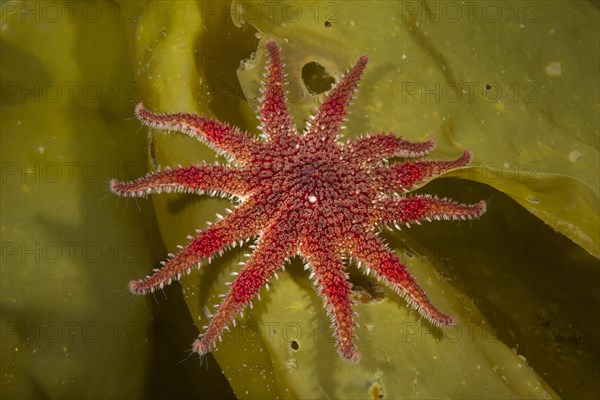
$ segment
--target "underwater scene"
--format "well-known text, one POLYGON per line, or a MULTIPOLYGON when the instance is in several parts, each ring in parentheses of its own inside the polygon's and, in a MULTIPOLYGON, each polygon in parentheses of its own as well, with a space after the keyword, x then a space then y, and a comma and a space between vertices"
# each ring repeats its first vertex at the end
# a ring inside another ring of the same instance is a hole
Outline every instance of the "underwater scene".
POLYGON ((3 1, 0 5, 0 152, 1 156, 0 397, 4 399, 600 399, 600 7, 597 1, 286 1, 31 1, 3 1))

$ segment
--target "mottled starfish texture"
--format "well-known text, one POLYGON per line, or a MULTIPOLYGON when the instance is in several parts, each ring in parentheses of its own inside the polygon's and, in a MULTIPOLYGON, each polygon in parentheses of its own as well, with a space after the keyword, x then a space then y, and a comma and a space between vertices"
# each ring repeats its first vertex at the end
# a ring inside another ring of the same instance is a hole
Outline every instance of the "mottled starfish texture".
POLYGON ((230 158, 228 165, 203 164, 158 171, 131 182, 111 181, 111 191, 120 196, 143 197, 153 193, 178 192, 228 196, 239 201, 234 209, 194 237, 189 237, 190 242, 144 279, 132 281, 129 286, 133 294, 144 294, 162 288, 193 268, 236 245, 254 238, 253 252, 242 267, 204 331, 193 344, 193 350, 202 355, 212 350, 223 333, 253 300, 290 258, 299 255, 303 260, 330 316, 339 354, 345 360, 357 362, 360 356, 354 343, 355 316, 345 260, 353 259, 368 276, 372 272, 392 288, 433 325, 443 327, 452 325, 456 320, 437 309, 406 268, 377 235, 380 228, 437 220, 460 220, 477 218, 485 212, 486 203, 466 204, 427 195, 406 195, 416 182, 424 182, 451 169, 467 165, 471 158, 469 150, 453 161, 410 160, 389 164, 386 160, 393 157, 410 158, 422 157, 433 149, 435 141, 412 142, 390 134, 373 134, 349 141, 342 141, 338 134, 343 127, 348 107, 367 62, 364 55, 332 89, 301 134, 297 131, 287 105, 283 68, 278 47, 274 41, 267 41, 268 61, 259 109, 260 139, 225 123, 186 113, 154 114, 139 103, 135 112, 142 123, 155 129, 184 132, 230 158))

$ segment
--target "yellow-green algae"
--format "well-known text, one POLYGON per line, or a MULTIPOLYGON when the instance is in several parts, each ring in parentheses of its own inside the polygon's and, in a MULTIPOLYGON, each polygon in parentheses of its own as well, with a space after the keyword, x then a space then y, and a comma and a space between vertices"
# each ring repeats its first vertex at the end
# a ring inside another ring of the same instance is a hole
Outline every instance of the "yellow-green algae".
MULTIPOLYGON (((2 101, 0 118, 2 170, 1 210, 2 258, 1 281, 1 398, 133 398, 143 396, 152 346, 148 329, 152 310, 141 302, 131 302, 125 284, 132 277, 142 275, 153 262, 151 246, 161 249, 160 238, 149 229, 134 204, 117 203, 109 194, 107 184, 112 175, 141 174, 144 170, 143 138, 135 134, 138 125, 129 118, 132 106, 128 103, 132 81, 127 64, 127 48, 119 24, 103 19, 92 25, 79 18, 69 21, 67 17, 49 20, 39 10, 49 2, 2 2, 1 59, 2 101), (23 5, 32 12, 25 19, 20 11, 23 5)), ((97 3, 106 14, 115 8, 108 3, 97 3)), ((50 2, 61 11, 67 11, 60 3, 50 2)), ((146 219, 152 215, 146 204, 146 219)))
MULTIPOLYGON (((212 115, 256 133, 253 109, 265 58, 254 32, 276 39, 282 48, 293 91, 291 108, 299 127, 318 103, 304 88, 301 71, 308 62, 317 62, 335 79, 363 53, 371 59, 345 134, 350 138, 371 131, 392 131, 416 140, 435 136, 439 145, 433 156, 450 159, 468 147, 475 153, 474 167, 451 174, 468 180, 438 179, 420 190, 470 202, 487 199, 491 209, 479 222, 463 223, 438 222, 383 235, 441 309, 459 316, 460 326, 440 333, 418 318, 397 296, 364 278, 351 266, 352 280, 360 286, 358 345, 364 357, 359 365, 348 365, 338 358, 325 312, 300 264, 294 261, 231 334, 214 354, 239 398, 371 398, 375 393, 386 398, 529 398, 598 396, 598 328, 593 316, 598 314, 597 260, 598 252, 598 64, 598 7, 587 2, 524 2, 500 7, 504 17, 497 22, 477 14, 454 21, 424 19, 404 6, 426 7, 421 2, 375 2, 245 3, 180 1, 176 2, 121 2, 121 24, 128 38, 131 61, 140 100, 156 111, 191 111, 212 115), (456 82, 479 86, 452 102, 456 82), (491 101, 486 85, 504 90, 500 102, 491 101), (236 77, 236 68, 258 48, 256 57, 236 77), (299 7, 303 16, 291 13, 299 7)), ((28 40, 15 16, 3 34, 2 79, 40 79, 38 70, 19 68, 38 60, 30 54, 45 54, 46 79, 86 79, 81 70, 101 81, 123 57, 115 57, 114 44, 123 39, 114 27, 51 25, 57 37, 71 37, 71 41, 53 41, 40 32, 28 40), (19 63, 5 63, 6 48, 19 63), (94 41, 94 32, 102 32, 107 42, 94 41)), ((100 153, 103 161, 137 159, 141 136, 133 122, 117 122, 129 117, 132 109, 109 101, 101 105, 85 103, 46 107, 37 125, 29 124, 27 141, 17 146, 31 146, 37 131, 56 132, 57 141, 72 150, 79 161, 100 153), (75 134, 92 136, 90 148, 76 148, 75 134), (94 118, 100 118, 111 130, 95 128, 94 118), (118 145, 107 149, 107 137, 118 145)), ((230 204, 223 200, 172 195, 153 196, 164 242, 170 250, 230 204)), ((246 249, 227 254, 183 280, 184 292, 192 316, 199 327, 207 323, 203 307, 213 308, 246 249)), ((98 236, 117 212, 123 213, 114 229, 145 247, 133 207, 87 211, 95 189, 72 184, 57 192, 58 200, 72 211, 85 194, 83 210, 100 225, 87 224, 77 233, 98 236)), ((152 131, 148 154, 151 167, 224 159, 187 137, 152 131)), ((140 394, 145 353, 137 342, 119 353, 130 352, 115 363, 109 350, 102 353, 102 382, 112 366, 113 376, 139 374, 126 382, 130 387, 88 385, 88 397, 140 394)), ((45 380, 50 374, 35 373, 46 366, 35 353, 14 367, 13 342, 3 346, 3 356, 21 382, 3 382, 3 389, 24 390, 30 381, 43 382, 35 388, 58 397, 63 393, 80 394, 80 386, 45 380)), ((149 250, 140 249, 139 262, 128 267, 98 265, 92 272, 111 282, 95 286, 95 299, 118 302, 106 290, 150 271, 149 250)), ((6 137, 14 139, 14 121, 34 121, 41 111, 30 104, 2 105, 3 161, 10 160, 6 137)), ((5 294, 6 276, 19 294, 29 281, 26 274, 3 262, 3 311, 11 298, 5 294)), ((34 221, 30 210, 6 220, 3 206, 2 233, 16 231, 20 220, 34 221)), ((147 320, 147 308, 111 307, 111 317, 129 312, 142 324, 147 320)), ((97 320, 109 306, 78 300, 78 304, 97 320)), ((16 190, 7 195, 3 181, 3 203, 26 203, 27 195, 16 190)), ((43 207, 40 215, 56 215, 56 205, 44 198, 43 207)), ((78 382, 96 382, 79 362, 78 382)), ((42 280, 64 276, 46 270, 40 277, 36 268, 34 278, 42 280)), ((444 3, 431 1, 427 6, 432 10, 444 3)), ((205 396, 213 381, 206 381, 202 392, 205 396)), ((38 303, 22 309, 34 314, 38 303)), ((120 174, 119 178, 133 178, 136 172, 120 174)), ((85 266, 68 266, 79 274, 85 266)), ((116 4, 102 3, 108 13, 116 4)), ((33 296, 39 302, 53 295, 33 296)))
MULTIPOLYGON (((597 39, 576 42, 580 49, 567 51, 566 45, 592 29, 597 9, 589 3, 536 3, 537 23, 512 19, 498 24, 478 19, 450 24, 421 22, 403 13, 401 2, 347 3, 315 3, 319 17, 297 3, 278 3, 269 15, 266 4, 246 3, 183 3, 176 8, 161 3, 148 6, 133 35, 138 81, 146 88, 142 100, 157 111, 194 111, 224 119, 256 132, 254 119, 232 78, 232 67, 256 46, 259 52, 239 73, 241 86, 253 107, 265 57, 247 24, 280 43, 292 89, 291 108, 299 127, 318 103, 302 84, 302 66, 316 61, 335 79, 364 52, 371 57, 346 133, 349 138, 370 131, 394 131, 414 139, 436 137, 439 146, 433 156, 452 157, 468 146, 475 154, 474 167, 453 174, 482 182, 485 186, 456 181, 434 185, 440 192, 462 187, 462 201, 490 200, 490 213, 473 224, 438 223, 388 237, 392 248, 401 254, 437 305, 459 316, 459 327, 439 333, 412 314, 398 297, 385 290, 383 300, 358 305, 358 345, 364 355, 360 365, 348 365, 337 357, 326 315, 305 274, 295 262, 260 300, 241 326, 227 335, 215 355, 238 397, 368 398, 373 384, 378 384, 384 397, 420 397, 543 398, 557 395, 527 362, 527 356, 545 359, 536 366, 563 395, 598 393, 593 357, 598 354, 598 332, 584 312, 568 315, 575 309, 596 313, 597 288, 588 284, 576 300, 554 294, 578 290, 561 274, 543 275, 545 268, 561 271, 578 255, 574 283, 597 276, 592 259, 563 240, 561 258, 546 251, 547 240, 554 244, 559 236, 543 224, 533 227, 531 240, 538 262, 535 275, 527 257, 518 258, 524 243, 513 241, 510 232, 531 212, 597 257, 598 251, 597 164, 597 65, 577 56, 578 52, 598 53, 597 39), (423 91, 439 85, 451 89, 457 81, 480 85, 454 103, 441 93, 438 101, 427 98, 423 91), (461 248, 474 254, 470 262, 445 256, 440 236, 457 237, 466 233, 472 240, 461 248), (507 270, 514 273, 506 278, 512 285, 498 285, 496 280, 477 286, 477 273, 488 279, 507 270), (484 91, 486 85, 514 91, 494 103, 484 91), (559 346, 553 332, 563 324, 575 332, 559 346), (565 68, 561 76, 547 75, 546 65, 561 61, 565 68), (281 10, 301 7, 304 15, 292 21, 281 10), (543 317, 547 305, 561 309, 551 322, 543 317), (498 247, 505 253, 489 260, 477 256, 498 247), (544 354, 549 347, 568 352, 567 359, 544 354), (495 192, 489 185, 510 195, 525 208, 495 192), (329 27, 324 23, 331 6, 336 8, 329 27), (557 22, 569 20, 577 29, 567 30, 557 22), (417 250, 405 250, 412 241, 421 243, 417 250), (584 75, 587 85, 572 88, 584 75), (574 374, 559 373, 566 364, 574 374), (208 62, 217 57, 220 71, 208 62), (426 257, 427 249, 442 247, 426 257), (535 288, 543 281, 546 291, 535 288)), ((194 228, 202 228, 227 201, 176 196, 153 197, 167 246, 174 249, 194 228)), ((206 325, 205 306, 212 310, 246 249, 226 255, 183 281, 186 299, 198 326, 206 325)), ((150 154, 152 166, 216 159, 212 151, 185 138, 154 131, 150 154)))
POLYGON ((201 387, 204 397, 231 397, 231 390, 217 367, 199 371, 197 362, 180 363, 189 349, 189 339, 196 334, 178 286, 164 292, 170 298, 156 307, 153 297, 133 298, 127 291, 127 281, 145 275, 165 254, 150 201, 125 201, 111 195, 107 187, 110 178, 132 179, 146 173, 146 140, 132 114, 138 94, 130 70, 126 32, 143 4, 103 2, 4 2, 0 9, 2 103, 0 109, 1 154, 2 254, 0 302, 2 335, 0 363, 0 398, 146 398, 150 396, 189 397, 201 392, 198 375, 216 384, 201 387))

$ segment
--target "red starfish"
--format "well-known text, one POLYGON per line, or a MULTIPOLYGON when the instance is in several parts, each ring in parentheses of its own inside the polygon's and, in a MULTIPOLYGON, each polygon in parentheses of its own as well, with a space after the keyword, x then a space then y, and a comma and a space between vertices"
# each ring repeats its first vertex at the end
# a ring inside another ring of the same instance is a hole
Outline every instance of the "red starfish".
POLYGON ((294 254, 302 257, 323 300, 336 335, 338 352, 346 360, 358 362, 360 356, 353 343, 355 322, 351 298, 351 287, 343 260, 346 256, 357 260, 368 274, 372 271, 398 293, 427 320, 438 326, 451 326, 456 320, 437 309, 411 275, 377 235, 376 226, 418 223, 422 220, 476 219, 486 211, 485 201, 469 205, 425 195, 398 195, 407 191, 417 182, 428 180, 451 169, 467 165, 471 158, 469 150, 454 161, 433 161, 417 160, 387 165, 385 160, 392 157, 420 157, 431 151, 435 143, 433 139, 423 142, 411 142, 390 134, 369 135, 352 141, 341 142, 338 136, 353 93, 367 62, 367 56, 361 57, 329 94, 302 134, 297 132, 287 105, 283 70, 278 47, 273 40, 266 43, 269 58, 259 111, 263 139, 259 139, 219 121, 184 113, 154 114, 139 103, 135 113, 143 124, 156 129, 183 132, 220 151, 236 162, 229 165, 196 165, 151 173, 133 182, 111 181, 111 191, 117 195, 141 197, 165 191, 234 196, 242 200, 231 213, 192 238, 189 243, 144 279, 129 282, 133 294, 144 294, 163 287, 203 261, 253 237, 258 237, 253 253, 242 268, 209 324, 193 345, 193 350, 202 355, 210 351, 223 332, 235 319, 276 273, 294 254))

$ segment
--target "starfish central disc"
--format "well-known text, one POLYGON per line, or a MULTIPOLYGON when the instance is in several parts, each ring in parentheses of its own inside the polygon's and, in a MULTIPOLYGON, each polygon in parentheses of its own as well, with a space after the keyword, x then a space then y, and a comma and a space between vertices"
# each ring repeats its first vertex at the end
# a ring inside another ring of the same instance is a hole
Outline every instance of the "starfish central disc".
MULTIPOLYGON (((288 203, 290 208, 297 209, 300 215, 306 218, 316 218, 313 211, 317 207, 320 220, 328 220, 338 215, 344 217, 351 208, 358 212, 362 211, 363 217, 367 217, 367 211, 376 197, 378 184, 374 176, 352 159, 352 153, 333 143, 326 143, 315 138, 290 137, 282 138, 276 143, 268 143, 270 157, 255 160, 256 170, 250 180, 259 184, 251 189, 254 193, 267 194, 279 204, 288 203), (289 155, 289 148, 297 150, 289 155)), ((351 227, 345 224, 346 229, 351 227)))
POLYGON ((351 287, 343 260, 350 257, 383 280, 429 321, 438 326, 449 326, 456 320, 437 309, 404 266, 377 235, 377 227, 444 219, 476 219, 485 212, 486 203, 463 204, 426 195, 405 195, 417 183, 427 181, 449 170, 467 165, 472 157, 467 150, 455 160, 437 161, 418 159, 433 150, 435 141, 412 142, 390 134, 371 134, 345 143, 338 138, 351 99, 367 63, 364 55, 331 90, 303 132, 297 132, 287 105, 280 53, 275 41, 267 41, 268 62, 259 113, 262 134, 260 139, 222 122, 186 113, 157 114, 149 111, 140 103, 135 113, 143 124, 156 129, 180 131, 205 143, 235 162, 228 165, 196 165, 153 172, 132 182, 111 181, 111 191, 120 196, 141 196, 168 191, 227 196, 240 200, 233 211, 190 239, 189 243, 146 278, 129 282, 133 294, 143 294, 160 289, 196 266, 231 247, 257 236, 255 250, 244 265, 203 332, 193 345, 193 350, 202 355, 212 350, 224 331, 253 299, 289 258, 298 255, 302 257, 331 318, 339 353, 344 360, 357 362, 360 356, 354 343, 356 325, 352 308, 351 287), (389 164, 387 160, 396 157, 405 158, 403 162, 389 164))

